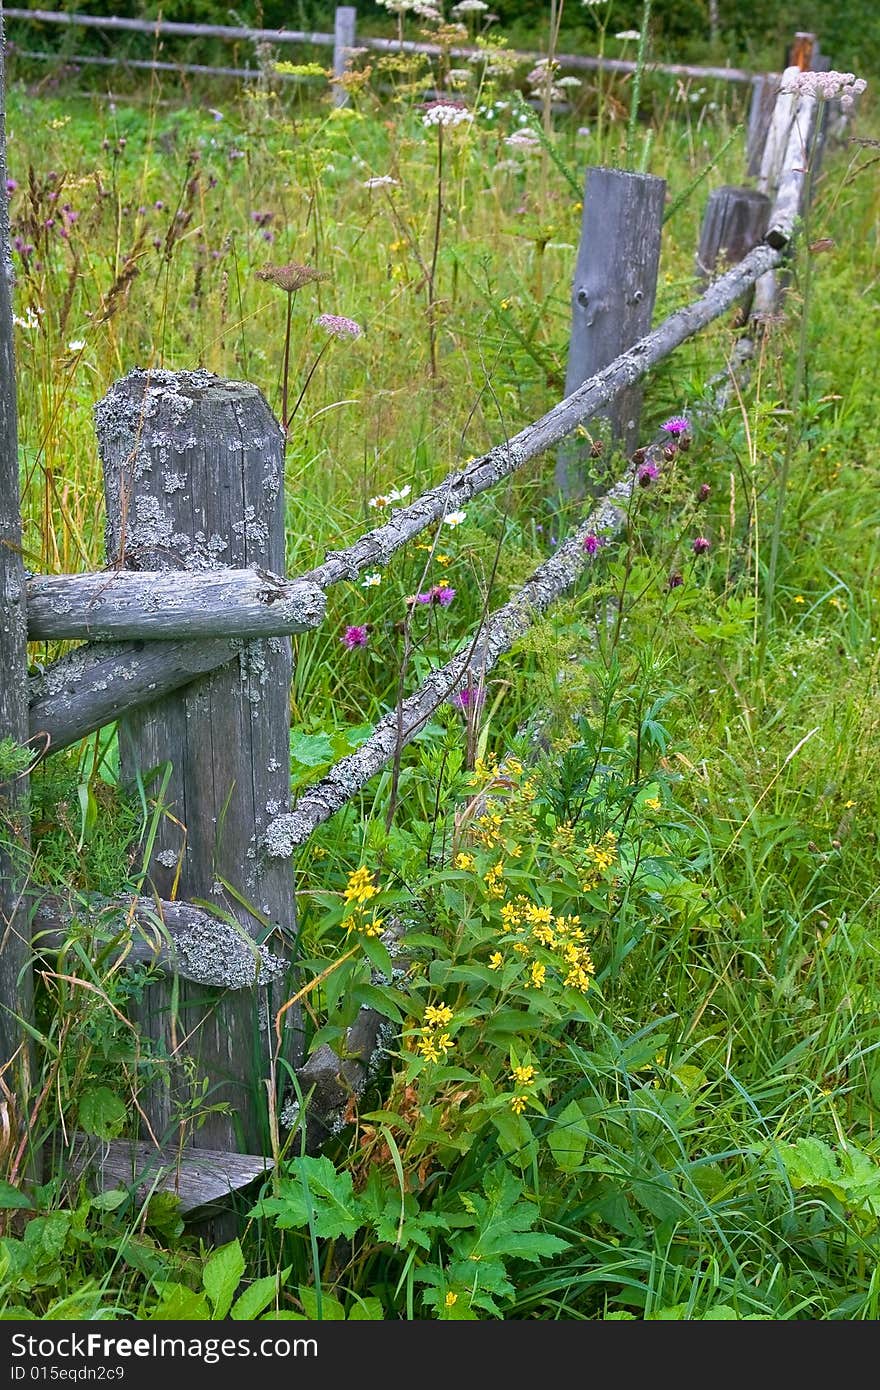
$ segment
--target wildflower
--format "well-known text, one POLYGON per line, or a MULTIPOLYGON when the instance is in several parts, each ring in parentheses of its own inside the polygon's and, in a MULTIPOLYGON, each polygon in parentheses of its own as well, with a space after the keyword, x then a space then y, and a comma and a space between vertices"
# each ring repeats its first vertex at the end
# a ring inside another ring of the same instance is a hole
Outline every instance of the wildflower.
MULTIPOLYGON (((446 1293, 443 1305, 447 1308, 453 1307, 458 1301, 458 1294, 451 1290, 446 1293)), ((480 5, 480 8, 488 8, 482 4, 482 0, 470 0, 470 3, 480 5)))
POLYGON ((490 954, 489 961, 489 969, 494 970, 502 969, 503 963, 503 957, 500 951, 495 951, 490 954))
POLYGON ((372 498, 368 499, 368 506, 374 509, 378 508, 383 509, 395 502, 404 500, 411 492, 411 485, 408 484, 401 488, 393 488, 386 494, 380 494, 372 498))
POLYGON ((779 91, 809 96, 819 100, 832 100, 838 97, 842 109, 847 110, 852 108, 855 97, 860 96, 866 89, 867 83, 864 79, 855 77, 852 72, 823 71, 796 72, 786 76, 779 91))
POLYGON ((461 524, 466 518, 467 513, 463 510, 458 510, 447 514, 442 518, 443 522, 449 526, 454 528, 461 524))
POLYGON ((643 488, 649 487, 659 476, 659 468, 652 462, 646 462, 638 468, 636 476, 638 485, 643 488))
POLYGON ((426 1007, 424 1016, 427 1023, 432 1026, 441 1027, 451 1022, 453 1016, 453 1012, 447 1005, 430 1005, 426 1007))
POLYGON ((802 604, 806 601, 802 595, 797 595, 793 597, 793 602, 798 604, 802 604))
POLYGON ((76 339, 70 341, 67 346, 70 353, 78 353, 84 350, 86 346, 86 340, 76 339))
POLYGON ((13 192, 17 189, 18 185, 17 181, 11 177, 6 180, 6 189, 7 195, 11 196, 13 192))
POLYGON ((531 1084, 537 1074, 535 1066, 529 1065, 514 1066, 511 1070, 511 1075, 513 1079, 523 1086, 531 1084))
POLYGON ((665 432, 674 436, 688 434, 691 429, 691 424, 687 417, 681 416, 672 416, 659 427, 665 432))
POLYGON ((711 546, 711 542, 706 537, 698 536, 692 542, 692 549, 695 556, 700 556, 707 553, 711 546))
POLYGON ((273 213, 270 211, 251 211, 251 220, 259 227, 265 226, 273 219, 273 213))
POLYGON ((702 502, 707 500, 711 493, 711 486, 707 483, 702 483, 697 492, 697 497, 698 501, 702 502))
POLYGON ((570 89, 579 88, 582 84, 580 79, 572 75, 567 75, 558 79, 556 85, 561 88, 568 88, 570 89))
POLYGON ((462 852, 455 856, 453 863, 455 868, 462 871, 472 871, 476 866, 476 861, 473 855, 462 852))
POLYGON ((347 317, 326 313, 318 316, 315 320, 316 325, 326 330, 333 338, 356 338, 362 335, 363 330, 360 324, 347 317))
POLYGON ((615 34, 615 38, 619 41, 623 42, 630 41, 638 41, 641 36, 639 31, 631 29, 618 32, 615 34))
POLYGON ((415 594, 415 602, 422 605, 431 605, 438 604, 443 607, 448 607, 455 600, 456 590, 450 587, 442 585, 435 585, 428 591, 415 594))
POLYGON ((399 186, 399 181, 388 175, 373 176, 363 182, 363 188, 370 189, 384 187, 399 186))
POLYGON ((595 556, 601 546, 607 544, 607 540, 598 536, 591 532, 583 540, 583 548, 589 556, 595 556))
POLYGON ((472 121, 473 116, 462 102, 436 101, 427 104, 424 109, 422 120, 425 127, 429 128, 433 126, 444 128, 448 127, 453 128, 464 123, 472 121))
POLYGON ((516 1115, 521 1115, 526 1108, 528 1103, 528 1096, 515 1095, 510 1098, 510 1107, 516 1115))
POLYGON ((433 1036, 429 1036, 420 1039, 417 1045, 418 1050, 426 1061, 435 1063, 440 1060, 440 1053, 438 1052, 433 1036))
POLYGON ((382 575, 378 572, 374 572, 365 575, 361 583, 361 587, 368 588, 378 587, 382 581, 382 575))
POLYGON ((369 625, 349 625, 345 630, 340 639, 346 647, 350 650, 356 647, 367 647, 369 638, 369 625))
POLYGON ((448 702, 464 714, 470 709, 477 711, 485 701, 485 691, 482 686, 466 686, 450 697, 448 702))
POLYGON ((496 865, 489 868, 484 876, 484 880, 487 886, 487 890, 490 897, 503 898, 505 891, 503 880, 504 872, 504 864, 502 859, 496 865))
POLYGON ((377 895, 379 890, 372 881, 372 874, 364 865, 349 874, 347 886, 344 892, 345 901, 363 904, 377 895))
POLYGON ((533 962, 530 971, 530 982, 533 987, 537 989, 541 989, 545 982, 546 974, 546 967, 542 964, 538 962, 533 962))
POLYGON ((513 149, 530 150, 536 150, 540 145, 540 141, 537 135, 529 130, 517 130, 505 138, 505 145, 513 149))
POLYGON ((469 14, 478 14, 487 11, 489 7, 485 0, 458 0, 457 4, 453 5, 450 12, 452 16, 457 18, 469 14))
POLYGON ((329 275, 312 267, 296 263, 290 263, 280 266, 268 265, 256 273, 256 279, 273 283, 288 294, 292 294, 310 283, 328 279, 329 275))
POLYGON ((683 577, 680 572, 676 571, 670 573, 666 586, 668 590, 672 590, 682 585, 683 583, 683 577))

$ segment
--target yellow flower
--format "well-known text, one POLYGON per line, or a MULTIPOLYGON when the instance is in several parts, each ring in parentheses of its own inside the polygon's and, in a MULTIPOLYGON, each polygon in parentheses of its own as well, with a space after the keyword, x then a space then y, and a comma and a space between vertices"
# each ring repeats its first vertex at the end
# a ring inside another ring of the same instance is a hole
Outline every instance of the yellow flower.
POLYGON ((503 964, 503 958, 500 951, 494 951, 489 958, 489 968, 492 970, 497 970, 502 968, 503 964))
POLYGON ((499 860, 497 864, 489 869, 484 876, 484 880, 487 886, 488 893, 490 897, 500 898, 504 896, 505 890, 503 881, 504 869, 504 864, 503 860, 499 860))
POLYGON ((660 811, 662 803, 659 798, 652 797, 654 798, 647 798, 644 803, 645 807, 653 811, 660 811))
POLYGON ((511 1074, 514 1080, 525 1086, 531 1084, 536 1075, 536 1068, 532 1065, 521 1065, 512 1067, 511 1074))
POLYGON ((465 853, 458 853, 454 860, 454 867, 459 870, 468 871, 473 870, 476 866, 476 861, 473 855, 465 853))
POLYGON ((795 595, 792 601, 799 604, 802 604, 806 601, 802 595, 795 595))
POLYGON ((518 954, 525 956, 529 956, 529 947, 524 941, 517 941, 513 943, 513 950, 518 954))
POLYGON ((452 563, 452 557, 445 554, 438 554, 434 557, 436 562, 436 563, 442 567, 446 567, 452 563))
POLYGON ((514 1095, 510 1099, 510 1107, 516 1115, 521 1115, 526 1108, 528 1103, 528 1096, 514 1095))
POLYGON ((446 1308, 451 1308, 458 1302, 458 1294, 451 1290, 446 1293, 444 1302, 446 1308))
POLYGON ((373 884, 371 873, 364 865, 349 874, 347 887, 344 892, 344 896, 347 902, 365 903, 378 894, 380 890, 373 884))
POLYGON ((544 925, 549 926, 552 920, 552 913, 549 907, 536 905, 530 903, 526 910, 525 915, 527 921, 533 925, 544 925))
POLYGON ((430 1026, 441 1027, 446 1025, 452 1020, 453 1012, 448 1006, 444 1005, 439 1006, 433 1005, 428 1005, 425 1010, 425 1020, 430 1026))
POLYGON ((538 962, 533 962, 531 967, 530 976, 531 983, 536 989, 540 989, 544 985, 546 974, 546 967, 542 964, 538 962))
POLYGON ((420 1039, 417 1045, 418 1050, 426 1061, 431 1062, 438 1062, 440 1059, 440 1054, 435 1045, 433 1037, 429 1036, 420 1039))
POLYGON ((444 1032, 438 1036, 435 1033, 434 1038, 436 1046, 444 1055, 449 1051, 452 1046, 452 1039, 448 1033, 444 1032))
POLYGON ((522 912, 520 907, 516 903, 510 902, 505 902, 500 909, 502 927, 505 932, 512 930, 519 925, 522 919, 522 912))
POLYGON ((844 804, 844 809, 850 809, 856 805, 855 801, 849 798, 844 804))

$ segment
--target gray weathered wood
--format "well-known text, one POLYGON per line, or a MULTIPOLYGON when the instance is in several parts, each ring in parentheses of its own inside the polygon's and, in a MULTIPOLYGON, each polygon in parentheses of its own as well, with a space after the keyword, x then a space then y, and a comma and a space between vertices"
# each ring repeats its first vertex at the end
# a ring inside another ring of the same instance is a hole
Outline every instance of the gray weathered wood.
POLYGON ((770 200, 766 195, 745 187, 723 186, 711 192, 702 223, 696 260, 699 279, 705 282, 721 267, 738 263, 763 240, 767 227, 770 209, 770 200))
MULTIPOLYGON (((590 168, 586 175, 581 236, 572 292, 572 327, 564 391, 567 397, 650 330, 655 298, 666 184, 661 178, 602 168, 590 168)), ((613 436, 628 453, 637 446, 642 389, 636 386, 620 391, 606 412, 613 436)), ((557 466, 557 485, 567 495, 583 491, 575 445, 561 449, 557 466)))
POLYGON ((770 215, 766 239, 769 245, 778 249, 791 242, 797 220, 803 212, 809 197, 809 185, 811 174, 811 158, 817 118, 818 100, 805 92, 797 96, 784 157, 781 166, 776 195, 770 215))
POLYGON ((746 171, 749 176, 757 176, 760 172, 762 160, 770 122, 775 105, 779 82, 778 74, 763 74, 756 76, 753 80, 747 131, 746 171))
POLYGON ((113 962, 146 965, 166 974, 175 974, 197 984, 236 990, 250 988, 257 979, 268 982, 282 977, 286 963, 263 945, 257 945, 238 924, 218 917, 191 903, 144 898, 112 899, 91 897, 79 904, 52 894, 39 897, 31 913, 31 935, 35 952, 54 953, 64 947, 76 922, 88 927, 88 941, 95 954, 108 950, 113 962))
MULTIPOLYGON (((21 549, 16 390, 11 294, 12 283, 6 181, 5 88, 5 43, 0 10, 0 739, 9 738, 23 746, 29 737, 28 718, 25 581, 21 549)), ((29 825, 26 776, 19 776, 0 786, 0 1071, 11 1058, 17 1058, 3 1079, 23 1108, 30 1090, 33 1059, 26 1031, 18 1021, 32 1022, 32 983, 29 939, 19 902, 28 869, 29 825)))
POLYGON ((204 641, 185 640, 126 644, 94 643, 75 648, 29 680, 29 728, 36 748, 48 754, 60 751, 121 716, 185 686, 197 677, 237 659, 244 646, 241 639, 215 639, 204 641))
POLYGON ((774 198, 783 162, 794 113, 796 99, 793 92, 781 88, 788 86, 800 70, 789 66, 775 85, 775 98, 763 146, 757 180, 757 190, 774 198))
MULTIPOLYGON (((351 49, 355 48, 357 12, 353 6, 337 6, 334 18, 334 37, 333 72, 335 77, 342 77, 349 70, 351 49)), ((336 107, 348 105, 349 96, 343 84, 336 82, 333 87, 333 100, 336 107)))
POLYGON ((93 574, 30 577, 27 587, 29 640, 86 639, 109 642, 131 639, 156 641, 184 638, 227 637, 261 638, 302 632, 321 623, 326 605, 325 595, 317 586, 299 581, 288 582, 275 575, 254 570, 222 569, 197 572, 164 571, 153 573, 122 570, 93 574))
POLYGON ((181 1216, 203 1208, 226 1203, 232 1194, 269 1175, 273 1167, 272 1159, 259 1155, 200 1148, 167 1146, 158 1148, 150 1142, 123 1139, 103 1141, 81 1133, 73 1133, 71 1146, 64 1155, 65 1168, 72 1178, 89 1177, 99 1193, 133 1187, 137 1202, 143 1202, 155 1192, 167 1192, 179 1197, 181 1216))
MULTIPOLYGON (((275 926, 270 948, 283 957, 296 929, 292 874, 262 857, 259 847, 265 825, 289 803, 289 700, 291 653, 289 638, 273 637, 245 644, 237 662, 121 719, 119 729, 121 768, 127 781, 166 764, 172 769, 149 866, 150 885, 160 898, 207 899, 232 914, 252 936, 262 935, 265 922, 275 926)), ((104 471, 110 564, 150 570, 170 567, 200 570, 222 565, 284 573, 283 441, 280 429, 256 386, 222 380, 206 372, 134 371, 112 387, 95 412, 104 471)), ((265 1090, 273 1043, 270 1020, 285 994, 275 986, 234 992, 181 990, 180 1017, 172 1027, 170 987, 158 984, 145 993, 141 1028, 169 1048, 175 1085, 153 1090, 147 1108, 154 1132, 164 1143, 175 1130, 175 1102, 191 1099, 185 1076, 187 1056, 212 1083, 208 1103, 228 1102, 231 1114, 213 1114, 191 1134, 194 1147, 259 1147, 264 1140, 265 1090)), ((147 791, 156 794, 158 780, 150 779, 147 791)))

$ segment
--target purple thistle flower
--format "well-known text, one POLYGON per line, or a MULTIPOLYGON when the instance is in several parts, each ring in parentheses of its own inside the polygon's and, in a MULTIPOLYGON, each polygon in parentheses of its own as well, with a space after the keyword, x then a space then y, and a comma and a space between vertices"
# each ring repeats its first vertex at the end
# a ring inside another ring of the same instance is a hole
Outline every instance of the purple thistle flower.
POLYGON ((436 586, 433 591, 436 602, 443 607, 447 607, 454 601, 456 594, 456 589, 446 586, 436 586))
POLYGON ((674 571, 669 576, 667 583, 667 589, 672 590, 683 585, 683 577, 680 572, 674 571))
POLYGON ((710 549, 711 543, 707 537, 699 536, 692 541, 692 549, 695 556, 700 556, 707 553, 710 549))
POLYGON ((655 463, 651 462, 646 462, 639 467, 636 475, 639 486, 643 488, 649 487, 659 476, 659 469, 655 463))
POLYGON ((347 317, 325 313, 317 317, 315 321, 316 325, 325 329, 332 337, 341 338, 358 338, 363 332, 361 325, 347 317))
POLYGON ((481 686, 466 686, 450 697, 448 702, 464 714, 470 709, 478 710, 485 701, 485 689, 481 686))
POLYGON ((18 185, 17 181, 11 177, 6 180, 6 190, 8 195, 10 195, 17 189, 18 185))
POLYGON ((600 537, 593 533, 590 533, 584 538, 583 545, 584 550, 591 556, 595 556, 599 549, 604 545, 608 543, 606 539, 600 537))
POLYGON ((424 605, 430 605, 433 601, 433 591, 428 591, 419 593, 415 597, 415 602, 424 605))
POLYGON ((707 500, 711 492, 711 487, 708 483, 704 483, 698 488, 697 497, 700 502, 707 500))
POLYGON ((350 625, 345 630, 340 639, 349 650, 359 647, 366 647, 368 644, 369 630, 367 625, 350 625))
POLYGON ((691 426, 690 421, 685 416, 673 416, 664 422, 660 428, 667 433, 674 435, 690 434, 691 426))

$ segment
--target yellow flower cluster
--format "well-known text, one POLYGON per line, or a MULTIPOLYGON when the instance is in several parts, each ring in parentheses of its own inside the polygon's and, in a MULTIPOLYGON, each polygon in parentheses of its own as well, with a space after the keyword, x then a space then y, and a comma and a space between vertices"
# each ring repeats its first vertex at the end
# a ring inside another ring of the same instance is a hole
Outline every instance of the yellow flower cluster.
MULTIPOLYGON (((583 993, 587 992, 595 969, 586 940, 586 934, 578 916, 554 916, 550 907, 533 902, 521 893, 515 899, 504 902, 500 910, 502 929, 515 954, 526 959, 532 957, 536 946, 555 955, 553 961, 565 986, 574 988, 583 993)), ((547 981, 546 963, 532 959, 524 987, 541 989, 547 981)), ((496 970, 503 968, 504 956, 499 949, 489 955, 489 969, 496 970)))
POLYGON ((343 924, 348 932, 356 932, 368 937, 379 937, 383 928, 384 918, 377 916, 374 911, 365 911, 365 905, 382 891, 373 882, 371 873, 364 865, 350 873, 344 895, 345 900, 351 909, 343 919, 343 924))
POLYGON ((528 1103, 528 1097, 523 1095, 513 1095, 510 1100, 510 1107, 516 1115, 522 1114, 528 1103))
POLYGON ((512 1067, 511 1072, 512 1079, 522 1085, 528 1085, 533 1082, 537 1073, 534 1065, 520 1065, 512 1067))
POLYGON ((455 869, 465 871, 471 871, 475 869, 476 865, 476 861, 473 855, 461 852, 457 854, 452 862, 455 869))
POLYGON ((598 843, 586 846, 580 852, 583 862, 581 867, 582 879, 581 885, 584 892, 590 892, 596 887, 607 870, 614 866, 618 857, 616 836, 609 830, 598 843))
POLYGON ((487 886, 488 896, 495 898, 503 898, 506 890, 503 880, 504 874, 504 860, 499 860, 497 864, 489 868, 484 876, 484 880, 487 886))
POLYGON ((430 1005, 426 1007, 424 1016, 427 1027, 417 1044, 417 1050, 426 1061, 434 1063, 444 1060, 453 1044, 449 1033, 444 1029, 452 1021, 453 1012, 447 1005, 430 1005))

